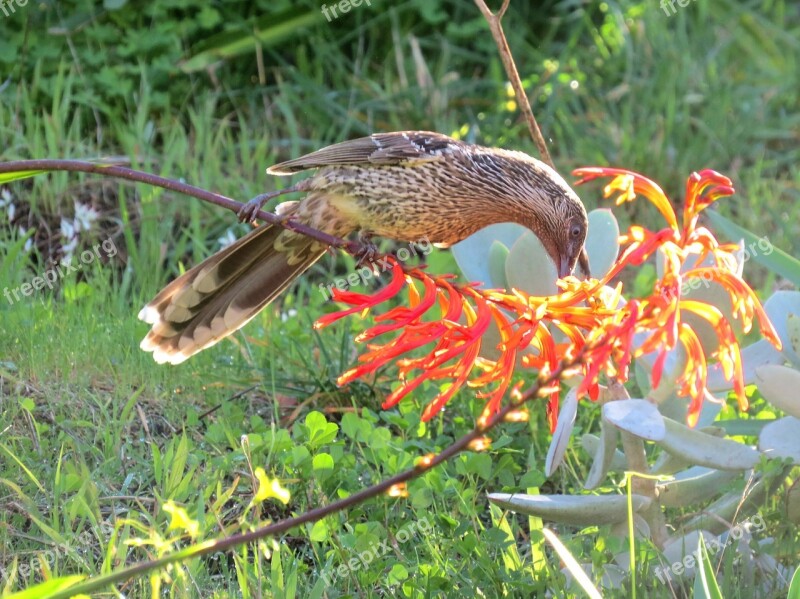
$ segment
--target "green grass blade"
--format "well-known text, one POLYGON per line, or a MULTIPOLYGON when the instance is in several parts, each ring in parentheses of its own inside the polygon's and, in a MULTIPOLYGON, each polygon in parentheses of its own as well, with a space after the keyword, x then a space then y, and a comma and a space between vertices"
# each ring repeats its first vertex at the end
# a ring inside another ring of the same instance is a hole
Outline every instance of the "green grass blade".
POLYGON ((700 596, 697 591, 702 592, 705 599, 722 599, 722 595, 714 574, 714 570, 706 548, 703 535, 701 534, 698 539, 698 552, 700 559, 699 577, 700 585, 695 584, 696 597, 700 596))
POLYGON ((33 171, 21 171, 4 173, 0 173, 0 184, 5 184, 10 182, 28 178, 49 172, 42 170, 35 170, 33 171))
POLYGON ((204 41, 199 52, 181 64, 180 68, 187 73, 203 70, 218 61, 228 59, 250 52, 259 44, 263 46, 273 45, 283 40, 297 31, 322 19, 322 11, 290 9, 278 15, 268 15, 256 20, 252 30, 242 30, 225 32, 211 37, 204 41))
POLYGON ((46 599, 56 593, 69 588, 85 578, 83 575, 73 575, 52 579, 28 588, 22 591, 5 596, 6 599, 46 599))
POLYGON ((800 566, 795 571, 791 581, 787 596, 787 599, 800 599, 800 566))
POLYGON ((542 531, 547 541, 551 544, 558 554, 561 559, 576 581, 591 599, 603 599, 601 594, 588 577, 583 569, 566 547, 555 534, 547 528, 543 528, 542 531))

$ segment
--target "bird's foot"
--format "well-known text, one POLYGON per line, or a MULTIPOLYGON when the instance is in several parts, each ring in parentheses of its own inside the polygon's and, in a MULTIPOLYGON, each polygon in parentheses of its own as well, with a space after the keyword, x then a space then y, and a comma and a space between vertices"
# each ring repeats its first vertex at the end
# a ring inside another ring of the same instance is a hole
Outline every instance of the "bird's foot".
POLYGON ((240 222, 251 222, 255 220, 257 213, 261 210, 262 206, 272 198, 280 194, 278 192, 271 192, 267 193, 261 194, 253 198, 241 207, 237 215, 240 222))
POLYGON ((380 254, 377 245, 372 240, 372 235, 361 231, 358 235, 358 241, 361 246, 355 255, 358 267, 364 266, 375 261, 375 260, 380 254))
MULTIPOLYGON (((240 222, 251 222, 255 220, 256 215, 269 200, 280 195, 307 190, 307 187, 302 180, 300 183, 283 189, 257 195, 241 207, 237 214, 240 222)), ((296 206, 297 202, 285 202, 284 204, 296 206)), ((282 214, 279 210, 278 214, 281 216, 282 214)))

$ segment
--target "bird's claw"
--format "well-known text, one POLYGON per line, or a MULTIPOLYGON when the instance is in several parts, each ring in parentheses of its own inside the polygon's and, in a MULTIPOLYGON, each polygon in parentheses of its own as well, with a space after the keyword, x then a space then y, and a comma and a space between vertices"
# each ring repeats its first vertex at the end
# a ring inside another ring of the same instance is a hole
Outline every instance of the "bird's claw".
POLYGON ((366 234, 359 234, 358 240, 361 246, 356 253, 357 263, 358 267, 364 266, 375 261, 380 254, 377 245, 372 240, 370 235, 366 234))
POLYGON ((240 208, 237 214, 239 221, 245 223, 254 221, 258 212, 260 211, 262 207, 274 194, 266 193, 268 194, 260 194, 249 201, 240 208))

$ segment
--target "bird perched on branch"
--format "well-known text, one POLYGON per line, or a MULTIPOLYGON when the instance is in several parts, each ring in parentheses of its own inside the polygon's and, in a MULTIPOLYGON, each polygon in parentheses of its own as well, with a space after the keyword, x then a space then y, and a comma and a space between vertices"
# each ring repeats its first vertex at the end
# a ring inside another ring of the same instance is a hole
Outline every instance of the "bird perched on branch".
MULTIPOLYGON (((538 236, 561 277, 568 276, 580 258, 583 272, 589 274, 583 246, 587 231, 587 213, 578 196, 552 168, 524 153, 470 145, 433 132, 410 131, 378 134, 329 146, 307 155, 268 168, 268 174, 287 175, 314 169, 314 174, 294 185, 253 199, 240 210, 240 220, 250 221, 268 199, 286 193, 305 192, 304 199, 278 204, 277 214, 337 237, 359 232, 364 240, 374 235, 405 241, 426 239, 440 247, 448 247, 492 223, 519 222, 538 236)), ((170 282, 139 314, 139 318, 153 326, 140 345, 143 350, 152 352, 156 362, 178 364, 241 328, 325 253, 326 244, 278 225, 264 224, 170 282)))

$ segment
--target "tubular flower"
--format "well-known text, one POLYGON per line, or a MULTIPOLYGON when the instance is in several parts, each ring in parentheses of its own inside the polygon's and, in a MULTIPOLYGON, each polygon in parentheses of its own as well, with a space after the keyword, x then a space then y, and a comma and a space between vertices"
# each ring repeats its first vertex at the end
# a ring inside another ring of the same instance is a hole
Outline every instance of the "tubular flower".
POLYGON ((669 226, 655 233, 634 226, 620 239, 627 247, 604 280, 614 276, 625 266, 640 264, 660 248, 663 258, 663 273, 650 296, 640 301, 635 330, 649 334, 646 340, 632 352, 635 357, 656 351, 651 377, 653 387, 660 381, 667 353, 680 343, 686 352, 687 360, 676 381, 678 393, 691 398, 687 419, 690 425, 696 424, 706 391, 707 359, 719 359, 727 380, 732 382, 741 409, 746 409, 748 404, 744 389, 740 351, 731 324, 718 307, 685 297, 684 282, 693 278, 716 283, 728 294, 734 318, 740 319, 744 332, 749 331, 756 317, 763 336, 780 349, 781 342, 754 292, 737 273, 736 244, 720 244, 708 229, 698 226, 698 215, 714 201, 734 193, 731 180, 711 169, 692 173, 687 182, 682 222, 678 221, 671 204, 661 188, 643 176, 618 169, 586 168, 574 171, 574 175, 582 177, 578 184, 600 177, 613 176, 613 180, 604 190, 606 197, 618 190, 623 201, 630 201, 638 192, 656 205, 669 226), (696 333, 682 318, 683 311, 697 315, 707 321, 716 332, 718 344, 707 357, 696 333), (701 265, 708 260, 712 261, 710 266, 701 265))
MULTIPOLYGON (((487 290, 454 282, 454 276, 433 276, 418 268, 404 268, 393 258, 391 283, 371 295, 334 290, 334 299, 350 307, 319 318, 314 326, 319 329, 349 315, 376 313, 379 306, 406 291, 408 298, 405 304, 374 316, 375 323, 355 339, 368 345, 355 367, 340 376, 337 383, 345 384, 392 364, 398 369, 399 386, 382 403, 388 409, 430 380, 440 389, 423 410, 422 420, 430 420, 461 388, 474 388, 486 404, 479 421, 483 424, 500 409, 504 396, 520 397, 521 379, 514 383, 517 365, 538 370, 540 379, 580 353, 580 365, 570 371, 582 378, 578 391, 596 400, 601 376, 626 382, 632 359, 655 352, 651 377, 654 388, 660 382, 667 354, 681 344, 687 357, 682 371, 676 377, 676 390, 691 399, 687 421, 694 426, 706 394, 708 360, 719 360, 726 378, 732 382, 742 410, 747 408, 739 347, 730 322, 718 307, 684 296, 684 281, 694 278, 717 282, 729 295, 733 314, 748 331, 757 318, 762 335, 779 347, 780 342, 756 295, 737 273, 734 244, 721 245, 709 231, 697 225, 699 213, 718 198, 734 193, 729 180, 711 169, 690 175, 681 223, 661 187, 641 175, 620 169, 585 168, 574 171, 582 183, 601 177, 614 177, 605 189, 606 197, 618 191, 617 204, 643 196, 654 204, 666 221, 666 227, 656 232, 634 225, 620 237, 622 250, 615 264, 600 280, 580 281, 572 276, 559 281, 559 294, 538 298, 516 290, 487 290), (626 266, 639 266, 654 256, 659 249, 664 272, 650 295, 619 307, 623 285, 608 286, 626 266), (682 317, 686 312, 708 321, 718 335, 718 345, 707 356, 695 331, 682 317), (500 356, 492 360, 481 356, 482 344, 493 324, 500 340, 493 347, 500 356)), ((560 385, 539 389, 539 395, 548 397, 547 412, 551 429, 556 426, 560 385)))

